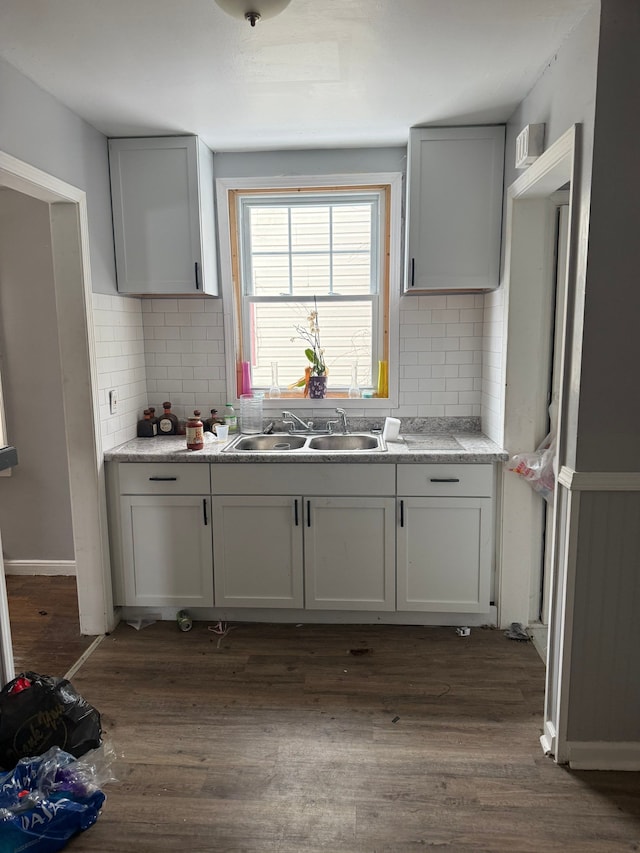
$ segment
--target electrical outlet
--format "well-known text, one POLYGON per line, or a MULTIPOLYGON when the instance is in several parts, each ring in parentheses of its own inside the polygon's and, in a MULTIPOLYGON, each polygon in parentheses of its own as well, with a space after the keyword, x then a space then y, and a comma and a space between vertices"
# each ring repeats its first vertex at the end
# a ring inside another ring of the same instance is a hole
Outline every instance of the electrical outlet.
POLYGON ((118 403, 117 390, 112 388, 109 392, 109 400, 110 414, 116 414, 117 412, 118 403))

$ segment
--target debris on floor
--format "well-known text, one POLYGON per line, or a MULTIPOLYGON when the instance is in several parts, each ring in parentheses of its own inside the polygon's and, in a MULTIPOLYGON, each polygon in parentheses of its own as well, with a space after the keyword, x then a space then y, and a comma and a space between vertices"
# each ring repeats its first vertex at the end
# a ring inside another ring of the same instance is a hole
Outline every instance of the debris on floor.
POLYGON ((353 648, 355 649, 350 649, 349 653, 354 656, 361 656, 373 653, 373 649, 369 648, 353 648))
POLYGON ((529 641, 531 639, 523 627, 521 623, 512 622, 509 629, 505 630, 504 634, 508 639, 520 641, 529 641))
POLYGON ((466 637, 470 636, 471 629, 467 626, 463 626, 461 627, 456 628, 456 632, 458 636, 465 637, 466 637))

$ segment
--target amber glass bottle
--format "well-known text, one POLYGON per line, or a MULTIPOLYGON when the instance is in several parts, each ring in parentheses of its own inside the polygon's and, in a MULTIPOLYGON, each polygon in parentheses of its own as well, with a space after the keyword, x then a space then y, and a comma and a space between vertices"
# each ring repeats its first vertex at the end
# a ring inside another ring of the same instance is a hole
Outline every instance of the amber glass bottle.
POLYGON ((171 402, 164 402, 163 405, 164 412, 160 417, 158 423, 158 433, 161 435, 173 435, 178 433, 178 417, 171 412, 171 402))
POLYGON ((194 415, 188 419, 186 426, 186 443, 187 449, 195 451, 203 449, 204 445, 203 423, 200 418, 200 410, 194 410, 194 415))

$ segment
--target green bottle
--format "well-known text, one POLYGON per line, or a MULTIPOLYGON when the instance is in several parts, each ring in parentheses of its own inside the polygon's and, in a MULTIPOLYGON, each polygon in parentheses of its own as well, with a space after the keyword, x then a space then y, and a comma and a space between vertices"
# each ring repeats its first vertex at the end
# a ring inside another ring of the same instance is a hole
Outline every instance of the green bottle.
POLYGON ((238 426, 237 416, 233 407, 232 404, 227 403, 225 406, 224 415, 224 422, 229 426, 229 434, 237 432, 238 426))

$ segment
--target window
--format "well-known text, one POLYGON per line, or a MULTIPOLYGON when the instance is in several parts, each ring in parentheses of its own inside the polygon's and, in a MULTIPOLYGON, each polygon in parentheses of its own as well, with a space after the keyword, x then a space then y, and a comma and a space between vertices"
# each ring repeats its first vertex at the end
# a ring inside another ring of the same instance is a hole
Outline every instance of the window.
POLYGON ((229 363, 230 380, 241 375, 240 364, 249 363, 252 388, 263 391, 268 399, 276 375, 282 397, 304 400, 304 383, 309 316, 316 310, 320 342, 328 373, 327 398, 347 398, 355 383, 362 396, 374 398, 378 391, 378 362, 390 362, 390 302, 391 184, 345 182, 328 186, 317 185, 268 187, 255 179, 252 186, 238 187, 233 180, 218 181, 228 213, 229 259, 232 273, 235 338, 234 363, 229 363))

